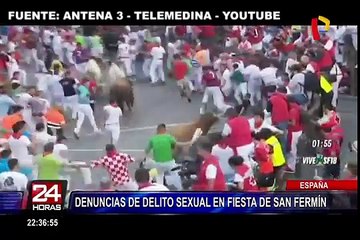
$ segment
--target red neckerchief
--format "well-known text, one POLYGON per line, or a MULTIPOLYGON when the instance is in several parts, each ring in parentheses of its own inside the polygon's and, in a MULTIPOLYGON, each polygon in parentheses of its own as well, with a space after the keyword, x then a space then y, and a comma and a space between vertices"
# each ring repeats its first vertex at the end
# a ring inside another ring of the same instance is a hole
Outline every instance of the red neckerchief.
POLYGON ((110 104, 111 106, 116 108, 117 107, 119 106, 115 103, 114 104, 110 104))
POLYGON ((227 144, 223 143, 218 143, 218 145, 221 149, 225 149, 229 146, 227 144))
POLYGON ((17 132, 19 133, 14 133, 12 134, 13 138, 18 139, 22 136, 22 133, 21 133, 17 132))
POLYGON ((115 150, 113 151, 107 152, 107 156, 112 158, 113 157, 117 154, 117 151, 115 150))
POLYGON ((150 186, 155 186, 155 185, 149 182, 145 183, 138 184, 138 188, 139 190, 150 186))
POLYGON ((262 123, 263 125, 263 120, 255 120, 255 127, 256 129, 261 127, 262 123))

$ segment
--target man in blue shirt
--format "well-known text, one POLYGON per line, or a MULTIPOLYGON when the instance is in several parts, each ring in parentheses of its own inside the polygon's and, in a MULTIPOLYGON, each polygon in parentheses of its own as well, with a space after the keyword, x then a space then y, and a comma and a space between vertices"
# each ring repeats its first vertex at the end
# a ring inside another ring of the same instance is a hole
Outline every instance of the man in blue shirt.
POLYGON ((5 88, 4 90, 4 86, 0 86, 0 118, 4 117, 4 116, 8 115, 9 108, 12 106, 16 105, 15 101, 10 97, 7 94, 5 88))
POLYGON ((90 92, 88 88, 85 86, 86 82, 83 82, 78 88, 78 97, 79 101, 78 110, 78 117, 76 125, 74 132, 75 138, 79 139, 79 135, 85 116, 89 119, 90 123, 93 128, 95 133, 99 132, 99 130, 96 124, 92 109, 90 105, 90 92))
POLYGON ((8 165, 8 161, 11 154, 11 150, 7 149, 3 149, 0 154, 0 173, 10 171, 8 165))

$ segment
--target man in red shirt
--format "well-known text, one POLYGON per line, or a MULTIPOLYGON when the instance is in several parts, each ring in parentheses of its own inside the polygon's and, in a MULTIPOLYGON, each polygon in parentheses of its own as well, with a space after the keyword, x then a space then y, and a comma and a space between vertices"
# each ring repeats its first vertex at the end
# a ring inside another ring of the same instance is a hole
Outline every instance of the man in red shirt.
POLYGON ((182 60, 180 55, 176 54, 175 54, 173 58, 174 58, 173 65, 173 75, 180 89, 180 93, 181 97, 182 97, 186 96, 189 103, 191 102, 191 90, 189 86, 189 79, 185 78, 189 70, 189 66, 182 60))
POLYGON ((204 66, 203 69, 204 72, 202 78, 202 83, 205 87, 204 95, 202 101, 203 106, 202 106, 200 110, 200 114, 204 114, 206 110, 206 106, 210 97, 212 96, 213 98, 214 104, 217 108, 219 110, 223 113, 225 113, 227 109, 231 108, 231 106, 226 104, 225 104, 223 95, 220 88, 221 83, 219 79, 217 77, 215 71, 214 71, 212 66, 204 66))
POLYGON ((324 146, 323 155, 325 157, 335 157, 337 160, 335 164, 326 164, 323 178, 331 178, 338 179, 340 176, 340 159, 341 149, 344 137, 344 132, 341 126, 340 125, 336 125, 329 130, 329 128, 325 136, 325 141, 327 141, 327 144, 324 142, 324 146))
POLYGON ((254 27, 249 27, 249 30, 246 35, 248 38, 248 40, 251 44, 254 51, 262 51, 263 48, 262 41, 264 37, 263 31, 262 27, 258 26, 254 27))
POLYGON ((272 153, 272 149, 265 141, 265 140, 264 136, 261 136, 263 132, 261 132, 255 135, 255 147, 254 156, 259 165, 259 175, 257 178, 257 184, 260 189, 263 188, 266 190, 270 187, 274 185, 274 183, 275 177, 273 164, 271 156, 273 152, 272 153))
POLYGON ((246 162, 250 162, 249 155, 254 151, 254 145, 252 137, 250 124, 247 118, 243 116, 238 116, 236 110, 231 108, 226 111, 226 113, 228 116, 228 122, 224 126, 221 136, 229 138, 227 140, 228 146, 234 150, 234 156, 241 156, 246 162))
POLYGON ((298 141, 302 133, 303 127, 301 119, 301 113, 302 109, 301 106, 296 103, 293 99, 289 99, 290 110, 289 113, 289 118, 290 118, 288 130, 288 147, 290 147, 290 156, 287 160, 287 164, 288 169, 286 169, 290 172, 295 172, 297 153, 297 147, 298 141))
POLYGON ((280 140, 282 147, 283 152, 286 153, 287 147, 287 132, 290 118, 289 111, 290 110, 289 105, 286 94, 287 93, 287 89, 286 88, 282 86, 283 87, 278 87, 278 88, 275 93, 271 96, 268 102, 266 110, 271 113, 271 115, 272 125, 276 126, 276 127, 284 132, 285 133, 281 135, 279 140, 280 140))
POLYGON ((198 157, 202 159, 202 163, 198 175, 197 182, 193 185, 192 189, 196 191, 226 191, 227 189, 225 177, 223 173, 219 163, 218 158, 211 154, 212 146, 209 142, 199 143, 198 150, 198 157))

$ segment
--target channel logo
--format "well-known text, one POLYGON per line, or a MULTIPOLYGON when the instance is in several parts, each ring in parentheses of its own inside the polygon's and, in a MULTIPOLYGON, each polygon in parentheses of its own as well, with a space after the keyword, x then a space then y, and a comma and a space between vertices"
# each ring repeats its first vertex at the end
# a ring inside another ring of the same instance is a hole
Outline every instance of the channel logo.
POLYGON ((31 210, 36 211, 59 211, 63 210, 64 203, 65 201, 67 181, 63 180, 52 181, 40 180, 35 181, 31 182, 31 190, 29 196, 29 201, 30 205, 28 206, 31 210))
POLYGON ((318 20, 325 24, 325 30, 328 31, 329 31, 330 27, 330 20, 328 18, 321 16, 317 17, 319 18, 313 18, 311 22, 311 26, 313 39, 317 41, 320 40, 320 34, 318 28, 318 20))

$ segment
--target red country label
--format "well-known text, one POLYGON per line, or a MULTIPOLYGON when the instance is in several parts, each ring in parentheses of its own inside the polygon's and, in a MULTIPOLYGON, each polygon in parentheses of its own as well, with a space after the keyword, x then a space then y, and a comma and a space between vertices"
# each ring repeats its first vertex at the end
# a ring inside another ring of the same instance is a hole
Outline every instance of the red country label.
POLYGON ((358 181, 356 180, 287 180, 286 190, 301 191, 307 191, 311 190, 324 191, 334 190, 345 191, 357 191, 358 187, 358 181))

